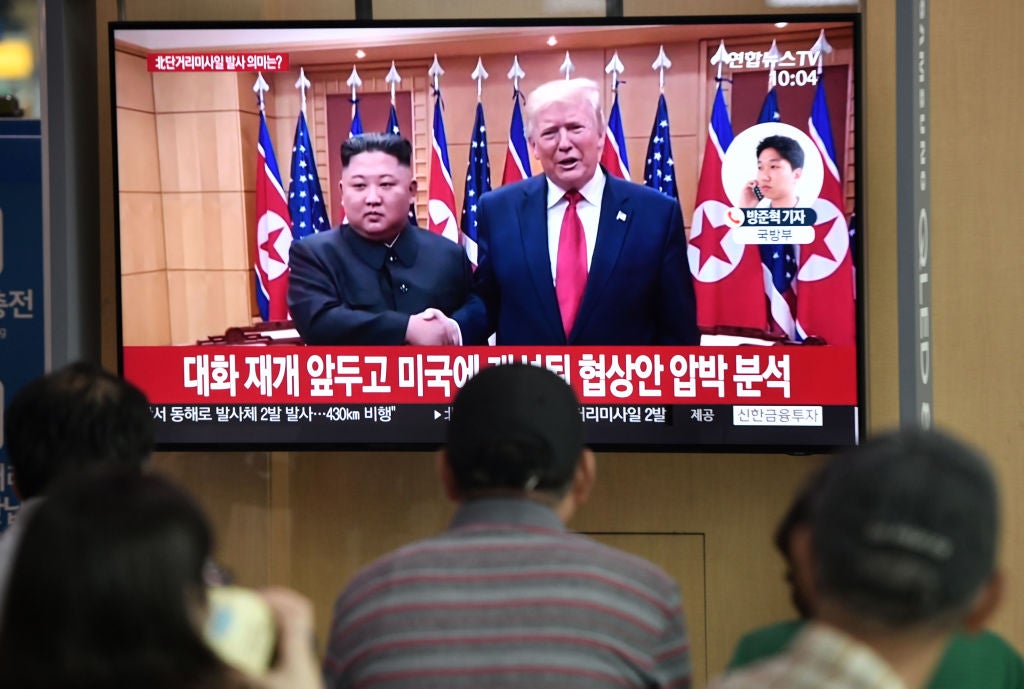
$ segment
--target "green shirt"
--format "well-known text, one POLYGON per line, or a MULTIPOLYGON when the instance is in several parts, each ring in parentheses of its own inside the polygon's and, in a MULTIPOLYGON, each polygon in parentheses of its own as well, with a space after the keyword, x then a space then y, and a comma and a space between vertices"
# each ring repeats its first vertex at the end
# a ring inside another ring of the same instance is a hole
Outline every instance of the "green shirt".
MULTIPOLYGON (((1024 689, 1024 660, 1016 650, 994 632, 985 630, 975 634, 955 633, 951 642, 926 689, 1024 689)), ((741 637, 728 668, 734 669, 782 652, 805 623, 801 620, 791 620, 755 630, 741 637)))

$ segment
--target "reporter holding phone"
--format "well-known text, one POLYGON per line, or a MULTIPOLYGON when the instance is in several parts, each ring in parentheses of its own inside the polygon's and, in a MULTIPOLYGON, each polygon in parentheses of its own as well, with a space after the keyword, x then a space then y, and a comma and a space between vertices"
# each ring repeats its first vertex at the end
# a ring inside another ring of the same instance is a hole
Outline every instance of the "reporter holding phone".
POLYGON ((10 576, 0 633, 0 689, 70 689, 136 687, 156 689, 323 689, 312 643, 312 611, 309 601, 294 592, 276 588, 262 594, 276 627, 276 657, 262 676, 253 676, 226 663, 203 638, 207 617, 207 582, 204 577, 212 548, 212 535, 204 515, 186 494, 163 478, 118 470, 109 470, 79 476, 56 488, 29 521, 10 576))
POLYGON ((805 155, 800 143, 789 137, 778 135, 772 135, 761 140, 756 148, 757 160, 757 176, 745 184, 740 193, 741 206, 745 208, 762 207, 785 208, 800 206, 800 200, 797 194, 797 185, 803 173, 805 155))

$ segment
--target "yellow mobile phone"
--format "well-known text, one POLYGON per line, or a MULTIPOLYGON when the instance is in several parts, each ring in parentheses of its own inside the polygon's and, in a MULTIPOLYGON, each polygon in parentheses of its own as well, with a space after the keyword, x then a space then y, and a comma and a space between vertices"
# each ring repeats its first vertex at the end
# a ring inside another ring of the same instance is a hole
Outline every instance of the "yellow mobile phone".
POLYGON ((272 662, 276 641, 276 627, 271 609, 257 591, 235 586, 218 586, 207 589, 208 615, 204 632, 207 642, 226 663, 252 676, 260 676, 266 673, 272 662))

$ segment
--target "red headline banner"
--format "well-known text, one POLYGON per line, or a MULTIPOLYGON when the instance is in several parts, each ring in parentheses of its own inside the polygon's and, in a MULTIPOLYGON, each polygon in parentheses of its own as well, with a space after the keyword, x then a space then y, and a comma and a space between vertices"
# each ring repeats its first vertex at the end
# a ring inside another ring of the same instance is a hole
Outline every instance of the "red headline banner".
POLYGON ((401 347, 315 347, 283 346, 267 347, 227 346, 126 347, 123 354, 124 376, 142 389, 153 404, 396 403, 445 404, 480 368, 519 361, 545 367, 561 375, 573 386, 583 404, 790 404, 853 405, 857 403, 856 348, 829 346, 719 347, 401 347))
POLYGON ((289 53, 271 52, 243 53, 205 53, 196 52, 192 53, 147 53, 147 68, 149 72, 174 72, 259 71, 287 71, 289 67, 289 53))

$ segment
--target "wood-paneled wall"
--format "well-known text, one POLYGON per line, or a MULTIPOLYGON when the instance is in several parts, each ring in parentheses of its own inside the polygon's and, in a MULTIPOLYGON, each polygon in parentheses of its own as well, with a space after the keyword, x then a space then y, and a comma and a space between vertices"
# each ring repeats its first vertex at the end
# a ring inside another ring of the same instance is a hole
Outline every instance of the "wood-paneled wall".
MULTIPOLYGON (((1015 44, 1015 28, 1024 25, 1024 9, 1014 0, 989 0, 983 14, 968 4, 932 2, 933 223, 931 233, 936 420, 990 451, 997 463, 1006 495, 1004 561, 1010 572, 1010 593, 994 625, 1018 646, 1024 643, 1024 603, 1016 581, 1024 570, 1021 506, 1011 495, 1024 486, 1024 465, 1015 459, 1024 438, 1020 417, 1024 364, 1014 351, 1022 326, 1015 320, 1024 274, 1013 263, 1024 251, 1024 235, 1004 225, 1024 152, 1014 116, 1024 96, 1024 82, 1006 76, 1018 73, 1022 57, 995 47, 1015 44)), ((722 669, 738 636, 746 629, 791 615, 779 560, 770 546, 770 533, 795 487, 820 458, 772 455, 603 454, 599 458, 598 490, 572 526, 655 560, 681 582, 693 640, 697 684, 722 669)), ((210 512, 220 535, 222 558, 247 584, 287 583, 310 595, 316 604, 322 643, 333 597, 357 567, 393 547, 440 530, 452 512, 434 478, 432 457, 419 453, 190 454, 159 455, 155 464, 191 487, 210 512)), ((894 0, 864 2, 863 127, 866 254, 865 287, 869 423, 873 430, 893 426, 898 421, 896 278, 894 0)), ((229 2, 164 4, 127 2, 127 18, 336 18, 349 8, 314 0, 229 2)), ((497 2, 404 3, 376 0, 375 18, 395 18, 422 10, 428 16, 508 16, 517 10, 497 2)), ((693 1, 688 13, 763 12, 761 0, 693 1)), ((113 322, 114 242, 105 237, 103 291, 106 322, 113 322)), ((140 188, 131 206, 133 215, 168 218, 152 188, 140 188)), ((679 5, 673 0, 625 0, 627 15, 675 13, 679 5)), ((172 250, 133 253, 139 272, 167 270, 172 250)), ((674 135, 697 137, 694 127, 684 132, 684 111, 695 104, 672 103, 674 135)), ((487 105, 495 134, 503 130, 507 101, 487 105)), ((143 104, 138 107, 140 127, 156 129, 156 115, 143 104)), ((699 150, 697 138, 674 142, 679 157, 699 150)), ((521 16, 546 12, 549 2, 522 3, 521 16)), ((602 13, 604 3, 571 3, 577 13, 602 13)), ((114 18, 114 0, 98 2, 102 22, 114 18)), ((100 26, 100 74, 106 74, 105 26, 100 26)), ((290 142, 292 124, 279 122, 274 139, 290 142)), ((110 160, 100 160, 101 175, 111 198, 110 160)), ((114 336, 105 331, 108 361, 115 361, 114 336)), ((650 113, 628 111, 625 119, 644 122, 650 113)), ((504 145, 494 141, 491 162, 500 161, 504 145)), ((104 226, 111 227, 112 207, 103 202, 104 226)), ((630 156, 642 146, 642 137, 630 143, 630 156)), ((452 151, 452 160, 464 160, 464 152, 452 151)), ((154 289, 152 305, 165 298, 154 289)), ((109 128, 99 136, 109 144, 109 128)))

